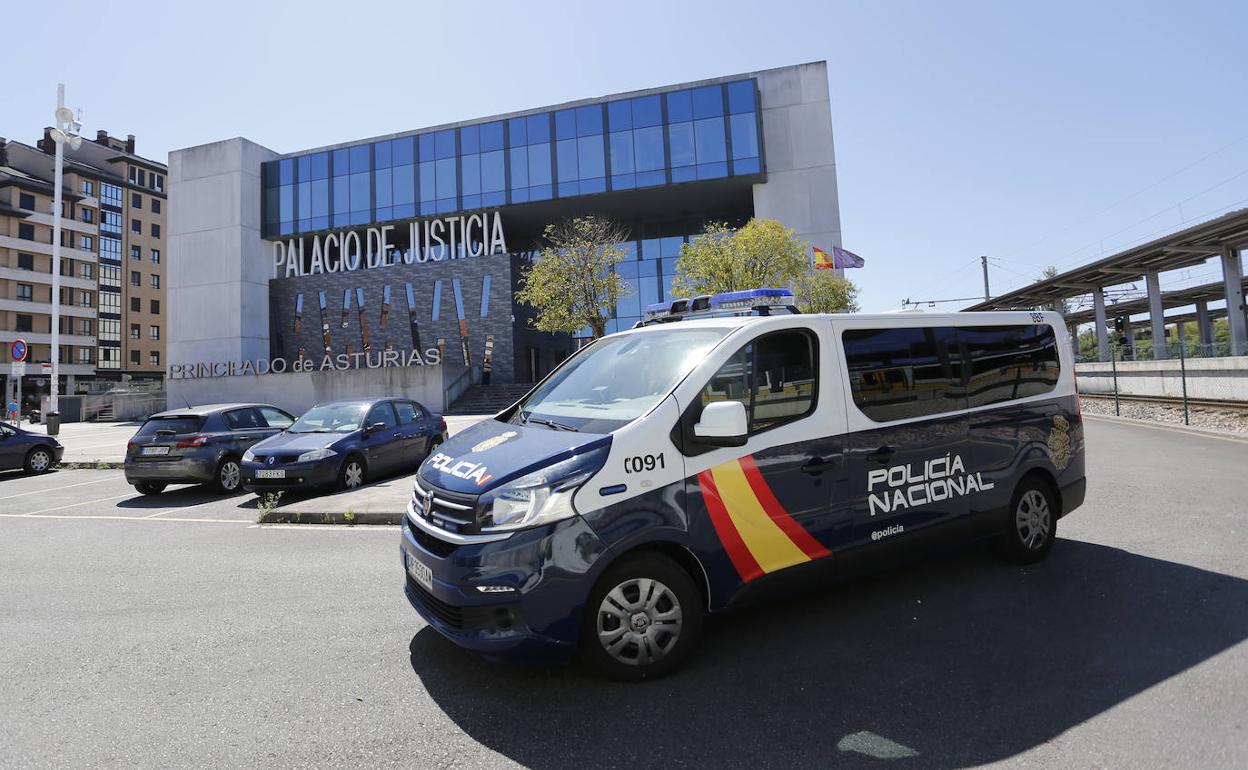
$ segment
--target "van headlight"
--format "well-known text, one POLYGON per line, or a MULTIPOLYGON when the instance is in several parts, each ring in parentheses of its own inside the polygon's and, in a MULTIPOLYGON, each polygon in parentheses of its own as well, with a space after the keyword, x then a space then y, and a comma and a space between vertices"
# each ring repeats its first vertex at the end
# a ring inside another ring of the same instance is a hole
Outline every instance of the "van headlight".
POLYGON ((492 504, 488 514, 488 523, 482 527, 482 532, 508 531, 522 529, 569 518, 577 514, 572 499, 576 491, 596 471, 584 471, 560 479, 552 484, 549 472, 543 470, 520 478, 501 487, 492 493, 492 504))
POLYGON ((297 458, 296 462, 309 462, 323 460, 336 455, 336 451, 328 448, 319 448, 303 453, 297 458))

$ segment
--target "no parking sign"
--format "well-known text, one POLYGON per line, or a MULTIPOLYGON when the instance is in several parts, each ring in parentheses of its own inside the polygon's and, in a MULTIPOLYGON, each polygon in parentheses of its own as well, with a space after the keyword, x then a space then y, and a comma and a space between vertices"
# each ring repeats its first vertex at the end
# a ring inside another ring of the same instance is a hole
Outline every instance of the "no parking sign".
POLYGON ((10 350, 11 361, 16 362, 24 362, 28 356, 29 350, 26 340, 18 338, 12 342, 10 350))

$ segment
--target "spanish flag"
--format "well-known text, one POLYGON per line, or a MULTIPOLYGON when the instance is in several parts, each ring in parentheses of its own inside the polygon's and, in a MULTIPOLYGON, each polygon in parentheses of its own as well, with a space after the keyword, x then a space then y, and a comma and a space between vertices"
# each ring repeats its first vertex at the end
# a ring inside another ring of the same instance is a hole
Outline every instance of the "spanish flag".
POLYGON ((829 551, 796 521, 780 504, 751 455, 718 465, 697 475, 699 487, 714 528, 734 566, 743 580, 748 582, 765 574, 830 555, 829 551))
POLYGON ((834 269, 833 259, 828 254, 818 247, 812 247, 814 254, 814 269, 834 269))
POLYGON ((865 260, 857 255, 834 245, 831 257, 818 247, 812 247, 814 254, 814 269, 831 269, 860 268, 865 265, 865 260))

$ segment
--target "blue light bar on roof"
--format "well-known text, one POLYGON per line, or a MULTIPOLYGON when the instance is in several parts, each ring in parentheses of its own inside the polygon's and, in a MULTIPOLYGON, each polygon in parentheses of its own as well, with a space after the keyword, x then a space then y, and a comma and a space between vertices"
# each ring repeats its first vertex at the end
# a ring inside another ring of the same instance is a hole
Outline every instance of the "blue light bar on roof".
POLYGON ((715 294, 710 297, 710 305, 712 309, 747 308, 763 305, 771 306, 780 305, 791 305, 795 302, 793 293, 790 289, 770 288, 759 288, 753 289, 715 294))

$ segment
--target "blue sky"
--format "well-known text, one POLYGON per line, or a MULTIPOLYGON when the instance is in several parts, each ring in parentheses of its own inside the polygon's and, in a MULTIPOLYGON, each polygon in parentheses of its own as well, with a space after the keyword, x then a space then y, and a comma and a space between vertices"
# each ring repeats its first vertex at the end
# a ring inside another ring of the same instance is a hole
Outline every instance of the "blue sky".
MULTIPOLYGON (((970 298, 982 292, 978 255, 992 255, 993 293, 1024 284, 1051 263, 1065 269, 1232 208, 1248 206, 1248 61, 1248 4, 1240 2, 806 2, 699 2, 555 3, 279 2, 220 0, 214 3, 132 2, 112 6, 64 1, 56 30, 49 23, 54 7, 24 2, 6 11, 7 46, 12 69, 0 108, 0 135, 32 142, 51 117, 57 81, 66 82, 70 106, 82 107, 85 132, 135 133, 142 153, 163 159, 168 150, 241 135, 282 152, 580 98, 820 59, 828 60, 844 244, 867 260, 867 267, 847 274, 861 286, 863 310, 895 309, 902 299, 970 298), (61 56, 49 62, 49 46, 59 45, 61 56)), ((1210 265, 1164 276, 1163 288, 1215 280, 1217 270, 1210 265)))

